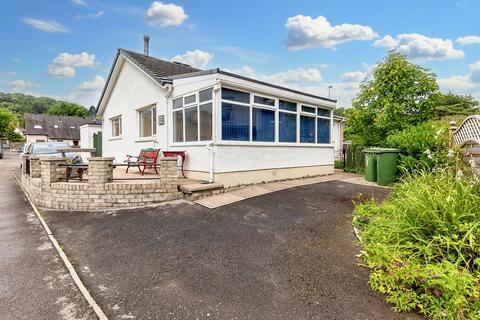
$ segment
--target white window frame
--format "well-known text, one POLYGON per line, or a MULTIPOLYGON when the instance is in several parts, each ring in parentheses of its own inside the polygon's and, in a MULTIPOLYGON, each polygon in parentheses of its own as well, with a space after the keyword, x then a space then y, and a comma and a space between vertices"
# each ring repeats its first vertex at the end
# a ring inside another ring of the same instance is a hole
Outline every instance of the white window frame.
POLYGON ((122 119, 122 115, 119 115, 112 117, 108 120, 110 120, 111 132, 111 138, 116 139, 120 138, 122 137, 123 129, 122 119), (113 123, 115 120, 119 120, 119 130, 118 135, 114 135, 114 127, 113 123))
POLYGON ((157 136, 157 126, 158 126, 156 118, 158 114, 157 109, 157 105, 155 104, 150 104, 150 105, 137 109, 137 119, 138 129, 137 133, 139 141, 140 140, 151 140, 157 136), (153 133, 149 136, 141 136, 142 126, 141 128, 142 121, 141 117, 141 113, 148 110, 150 110, 151 122, 151 133, 153 133), (155 108, 155 116, 153 112, 153 111, 155 108))
POLYGON ((317 122, 317 118, 327 119, 330 120, 330 127, 332 127, 333 119, 333 109, 322 105, 316 106, 309 103, 304 103, 290 98, 280 97, 282 96, 277 97, 243 88, 238 88, 234 86, 222 86, 222 89, 227 89, 244 92, 250 94, 250 104, 247 103, 224 99, 220 97, 220 114, 221 116, 223 103, 249 107, 249 140, 247 141, 224 140, 222 134, 222 128, 221 117, 220 115, 219 132, 219 139, 222 144, 243 145, 247 144, 252 145, 267 145, 290 146, 324 146, 329 147, 333 146, 332 139, 332 128, 330 128, 330 143, 318 143, 317 122), (253 141, 253 108, 271 110, 275 111, 275 142, 257 141, 253 141), (279 113, 282 112, 296 115, 296 142, 279 142, 280 132, 279 113), (307 116, 313 118, 315 123, 314 142, 300 142, 301 138, 301 116, 307 116), (285 110, 279 108, 279 102, 281 99, 296 104, 296 111, 285 110), (254 98, 256 96, 269 98, 275 101, 275 106, 266 105, 259 103, 255 103, 254 98), (317 110, 318 108, 328 110, 330 110, 330 117, 324 116, 319 116, 317 110), (302 111, 302 106, 309 107, 315 109, 314 113, 302 111))
POLYGON ((211 142, 213 138, 214 122, 214 89, 211 85, 203 88, 180 95, 172 98, 172 143, 174 146, 189 145, 203 145, 206 143, 211 142), (211 104, 212 108, 211 123, 212 127, 211 129, 212 133, 212 137, 208 140, 201 140, 201 136, 200 132, 201 128, 200 113, 200 107, 206 104, 211 104), (186 125, 185 110, 195 107, 197 112, 197 139, 192 141, 186 141, 186 125), (182 119, 183 141, 175 141, 174 136, 174 119, 173 114, 176 112, 182 112, 182 119), (200 102, 200 91, 208 90, 208 89, 212 90, 212 95, 211 99, 206 101, 200 102), (173 109, 173 101, 182 98, 182 107, 173 109), (185 102, 185 98, 193 95, 195 95, 195 102, 187 104, 185 102))

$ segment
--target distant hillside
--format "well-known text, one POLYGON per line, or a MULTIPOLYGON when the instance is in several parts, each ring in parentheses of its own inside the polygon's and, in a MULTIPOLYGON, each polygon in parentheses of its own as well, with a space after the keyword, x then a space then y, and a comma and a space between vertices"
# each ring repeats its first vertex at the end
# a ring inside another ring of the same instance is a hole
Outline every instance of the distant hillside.
POLYGON ((24 113, 46 114, 57 115, 88 117, 90 116, 90 111, 85 107, 75 103, 67 102, 47 97, 36 97, 19 93, 4 93, 0 92, 0 108, 5 108, 15 113, 19 119, 22 119, 24 113))

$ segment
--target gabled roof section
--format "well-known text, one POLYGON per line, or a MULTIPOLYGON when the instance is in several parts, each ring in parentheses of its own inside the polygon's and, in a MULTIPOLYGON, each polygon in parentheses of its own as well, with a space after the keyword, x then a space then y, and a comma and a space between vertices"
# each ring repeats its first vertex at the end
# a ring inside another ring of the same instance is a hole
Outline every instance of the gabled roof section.
POLYGON ((173 82, 167 77, 191 73, 201 72, 202 70, 194 68, 185 64, 167 61, 139 53, 119 48, 109 73, 108 77, 97 105, 97 112, 98 112, 103 99, 105 95, 113 74, 116 65, 119 60, 119 56, 121 55, 135 65, 156 82, 161 85, 173 82))
POLYGON ((167 61, 124 49, 119 49, 119 52, 124 55, 144 71, 152 77, 163 84, 166 77, 201 71, 200 69, 197 69, 187 65, 179 63, 167 61))
POLYGON ((85 124, 100 124, 96 120, 86 119, 79 117, 59 116, 39 114, 24 113, 25 131, 25 135, 45 135, 52 139, 75 140, 80 140, 80 131, 79 127, 85 124))

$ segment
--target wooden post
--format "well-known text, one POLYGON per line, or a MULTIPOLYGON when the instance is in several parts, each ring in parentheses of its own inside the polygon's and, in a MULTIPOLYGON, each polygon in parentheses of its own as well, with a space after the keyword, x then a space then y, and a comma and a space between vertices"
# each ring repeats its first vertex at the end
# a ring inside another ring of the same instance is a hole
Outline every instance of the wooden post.
POLYGON ((454 147, 454 139, 453 134, 454 136, 454 131, 457 130, 456 123, 455 121, 450 121, 449 126, 450 124, 449 131, 449 147, 452 148, 454 147))

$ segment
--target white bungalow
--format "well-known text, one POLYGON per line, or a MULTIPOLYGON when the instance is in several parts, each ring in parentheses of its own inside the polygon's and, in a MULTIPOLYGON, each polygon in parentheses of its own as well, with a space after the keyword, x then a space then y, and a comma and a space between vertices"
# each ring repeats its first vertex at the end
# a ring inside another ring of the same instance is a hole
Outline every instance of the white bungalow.
POLYGON ((333 110, 336 106, 336 101, 311 94, 248 78, 219 69, 199 70, 183 64, 161 60, 144 54, 119 49, 97 108, 97 114, 103 117, 103 155, 116 157, 116 162, 122 162, 128 154, 138 154, 142 148, 159 148, 164 151, 186 151, 185 174, 190 178, 218 182, 226 186, 334 173, 334 145, 341 142, 341 136, 333 138, 333 110))

